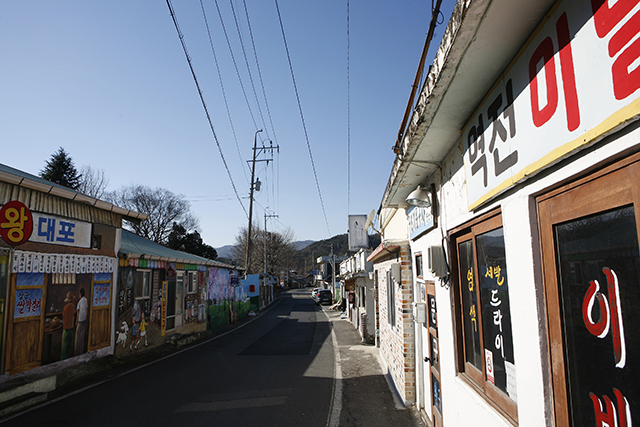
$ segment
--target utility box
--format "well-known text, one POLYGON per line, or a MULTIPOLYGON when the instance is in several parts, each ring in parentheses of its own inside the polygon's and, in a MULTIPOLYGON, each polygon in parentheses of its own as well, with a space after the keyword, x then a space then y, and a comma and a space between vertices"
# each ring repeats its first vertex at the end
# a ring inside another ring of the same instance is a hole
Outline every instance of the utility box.
POLYGON ((426 323, 427 318, 427 314, 426 303, 422 302, 413 302, 413 314, 414 322, 419 323, 426 323))
POLYGON ((427 252, 427 266, 429 270, 434 276, 439 277, 443 277, 447 276, 447 268, 444 251, 441 246, 429 246, 427 252))

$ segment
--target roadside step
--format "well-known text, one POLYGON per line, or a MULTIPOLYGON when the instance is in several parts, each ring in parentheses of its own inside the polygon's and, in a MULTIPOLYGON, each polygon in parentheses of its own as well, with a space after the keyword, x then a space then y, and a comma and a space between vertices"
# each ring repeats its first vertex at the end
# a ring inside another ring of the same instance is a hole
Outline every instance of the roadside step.
POLYGON ((52 375, 36 379, 30 378, 23 381, 17 384, 12 381, 11 387, 2 387, 6 384, 0 384, 0 417, 4 417, 13 413, 17 412, 46 401, 49 392, 55 390, 56 386, 56 375, 52 375))

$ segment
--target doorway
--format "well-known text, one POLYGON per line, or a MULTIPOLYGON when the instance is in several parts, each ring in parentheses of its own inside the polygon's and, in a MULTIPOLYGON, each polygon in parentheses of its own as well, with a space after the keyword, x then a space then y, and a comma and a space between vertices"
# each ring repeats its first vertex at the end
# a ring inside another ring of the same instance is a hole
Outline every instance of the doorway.
POLYGON ((167 297, 167 306, 166 329, 169 330, 181 327, 183 322, 182 323, 184 285, 185 273, 183 272, 176 272, 176 276, 175 280, 168 280, 167 297))
POLYGON ((559 426, 615 424, 621 427, 631 425, 630 414, 640 413, 640 391, 637 386, 640 375, 640 361, 635 356, 640 350, 640 321, 635 313, 637 303, 640 299, 640 255, 639 246, 640 214, 640 155, 636 154, 582 179, 537 198, 547 316, 548 336, 555 423, 559 426))

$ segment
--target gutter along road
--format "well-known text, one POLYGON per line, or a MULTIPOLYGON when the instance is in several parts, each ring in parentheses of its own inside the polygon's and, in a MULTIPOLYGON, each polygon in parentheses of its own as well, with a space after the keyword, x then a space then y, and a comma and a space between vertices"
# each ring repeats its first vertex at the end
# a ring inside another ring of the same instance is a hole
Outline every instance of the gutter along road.
POLYGON ((395 402, 374 354, 378 350, 373 346, 361 345, 357 331, 336 312, 316 307, 307 289, 282 292, 281 300, 254 320, 225 334, 193 346, 114 378, 104 380, 51 401, 41 406, 6 420, 4 426, 174 426, 179 425, 258 426, 410 426, 419 425, 412 410, 404 409, 395 402))

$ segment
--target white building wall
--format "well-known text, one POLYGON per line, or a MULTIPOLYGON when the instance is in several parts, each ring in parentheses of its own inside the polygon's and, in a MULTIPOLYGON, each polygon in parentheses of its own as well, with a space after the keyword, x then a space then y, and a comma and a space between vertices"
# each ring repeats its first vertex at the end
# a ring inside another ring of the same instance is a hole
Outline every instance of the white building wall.
MULTIPOLYGON (((623 152, 640 145, 640 129, 633 123, 629 128, 611 136, 568 161, 559 164, 549 172, 532 179, 510 191, 478 212, 469 213, 464 189, 465 173, 462 165, 461 142, 452 149, 443 162, 445 182, 442 186, 436 185, 440 210, 438 217, 440 227, 411 242, 411 252, 427 254, 427 247, 440 244, 442 234, 496 207, 501 207, 510 287, 509 292, 517 386, 518 422, 519 426, 552 426, 546 335, 546 319, 542 283, 535 196, 600 164, 621 156, 623 152)), ((496 426, 511 426, 510 422, 489 404, 469 385, 457 375, 452 305, 453 291, 429 273, 425 259, 424 279, 435 281, 438 313, 443 421, 445 426, 487 425, 496 426)), ((417 391, 422 389, 430 402, 430 379, 426 374, 423 383, 417 386, 417 391)), ((438 183, 440 178, 434 175, 430 178, 438 183)), ((427 403, 424 411, 431 413, 427 403)), ((418 404, 423 399, 418 395, 418 404)), ((415 284, 421 283, 414 277, 415 284)))

